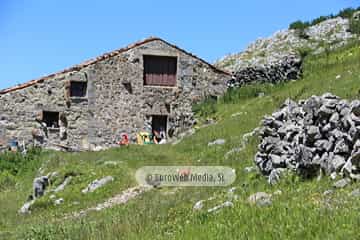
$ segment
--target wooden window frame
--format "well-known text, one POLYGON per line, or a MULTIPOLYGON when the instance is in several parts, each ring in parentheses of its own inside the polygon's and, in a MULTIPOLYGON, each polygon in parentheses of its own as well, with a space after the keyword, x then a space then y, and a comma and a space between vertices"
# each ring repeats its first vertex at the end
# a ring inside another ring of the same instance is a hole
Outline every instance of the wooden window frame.
POLYGON ((159 87, 172 88, 177 87, 177 83, 178 61, 178 56, 157 55, 145 54, 143 56, 143 85, 147 87, 159 87), (149 62, 154 61, 151 63, 149 62), (158 65, 156 64, 161 63, 158 65))

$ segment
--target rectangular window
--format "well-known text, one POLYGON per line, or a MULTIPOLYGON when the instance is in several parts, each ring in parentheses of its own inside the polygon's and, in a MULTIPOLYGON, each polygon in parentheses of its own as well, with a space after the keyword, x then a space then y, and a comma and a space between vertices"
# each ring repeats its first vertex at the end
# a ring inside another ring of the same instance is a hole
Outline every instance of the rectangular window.
POLYGON ((70 97, 86 97, 87 93, 87 82, 83 82, 71 81, 70 84, 70 97))
POLYGON ((144 85, 165 86, 176 86, 177 61, 177 57, 160 56, 144 55, 144 85))
POLYGON ((44 122, 45 123, 47 127, 52 128, 59 128, 59 112, 43 111, 42 116, 42 122, 44 122))

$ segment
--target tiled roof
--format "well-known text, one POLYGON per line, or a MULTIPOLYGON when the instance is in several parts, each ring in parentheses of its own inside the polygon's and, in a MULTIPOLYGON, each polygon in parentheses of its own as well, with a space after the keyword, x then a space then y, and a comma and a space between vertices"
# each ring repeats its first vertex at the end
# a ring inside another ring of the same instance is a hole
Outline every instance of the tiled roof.
POLYGON ((47 76, 29 81, 25 83, 14 86, 0 91, 0 95, 4 94, 25 88, 47 80, 55 77, 62 74, 74 71, 78 71, 90 65, 94 64, 98 62, 112 57, 144 44, 154 41, 161 41, 174 48, 186 54, 199 60, 207 65, 215 71, 219 73, 230 75, 231 74, 219 69, 202 59, 164 40, 160 38, 154 37, 150 37, 146 39, 132 44, 127 46, 127 47, 112 51, 104 54, 95 58, 73 66, 56 73, 51 74, 47 76))

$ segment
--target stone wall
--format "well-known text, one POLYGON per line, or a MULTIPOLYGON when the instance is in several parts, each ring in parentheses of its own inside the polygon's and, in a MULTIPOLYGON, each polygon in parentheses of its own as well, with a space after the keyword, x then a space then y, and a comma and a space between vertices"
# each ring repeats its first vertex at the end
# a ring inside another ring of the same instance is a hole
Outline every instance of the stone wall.
POLYGON ((301 57, 294 55, 289 56, 285 57, 276 63, 267 64, 244 68, 234 73, 233 79, 228 82, 228 87, 239 87, 246 84, 263 83, 271 83, 275 84, 281 82, 292 80, 296 80, 300 78, 302 74, 302 61, 301 57))
POLYGON ((201 60, 173 46, 162 40, 158 39, 145 42, 113 55, 71 71, 65 71, 50 78, 24 88, 0 94, 0 142, 7 142, 11 139, 39 144, 46 147, 63 146, 74 147, 78 149, 93 149, 97 147, 109 147, 119 140, 121 133, 127 133, 133 141, 138 132, 144 130, 151 120, 151 115, 168 115, 168 135, 175 135, 191 127, 194 123, 192 104, 202 99, 206 96, 218 96, 226 92, 226 82, 230 77, 201 60), (177 86, 171 87, 143 86, 143 55, 155 55, 176 56, 178 60, 177 77, 177 86), (43 111, 57 111, 61 114, 60 129, 45 129, 37 120, 43 111), (87 96, 74 98, 67 95, 67 88, 70 81, 87 81, 87 96))

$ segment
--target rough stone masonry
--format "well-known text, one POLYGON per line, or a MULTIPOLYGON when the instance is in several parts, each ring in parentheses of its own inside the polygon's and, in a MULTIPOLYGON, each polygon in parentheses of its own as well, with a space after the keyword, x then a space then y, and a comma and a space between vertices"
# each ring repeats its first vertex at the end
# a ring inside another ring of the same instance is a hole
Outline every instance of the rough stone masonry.
POLYGON ((175 136, 181 132, 190 128, 194 123, 192 105, 206 97, 213 97, 222 95, 226 90, 226 82, 231 78, 229 74, 216 68, 203 60, 159 38, 150 38, 124 48, 106 54, 58 73, 7 89, 0 91, 0 145, 4 146, 10 141, 15 140, 19 142, 32 143, 49 148, 70 148, 92 150, 112 146, 124 132, 134 141, 138 132, 157 127, 164 127, 169 137, 175 136))

